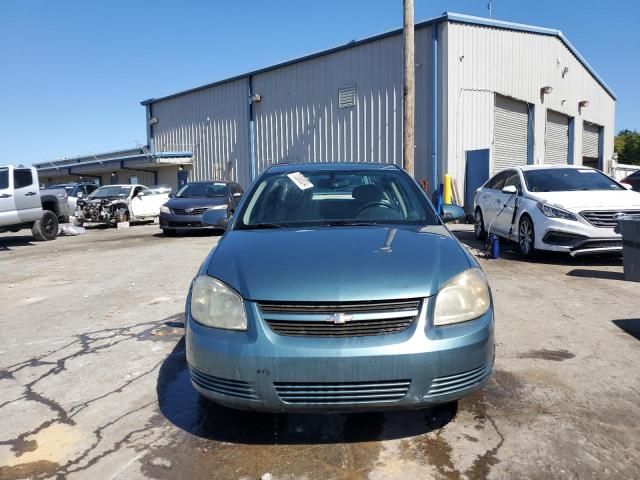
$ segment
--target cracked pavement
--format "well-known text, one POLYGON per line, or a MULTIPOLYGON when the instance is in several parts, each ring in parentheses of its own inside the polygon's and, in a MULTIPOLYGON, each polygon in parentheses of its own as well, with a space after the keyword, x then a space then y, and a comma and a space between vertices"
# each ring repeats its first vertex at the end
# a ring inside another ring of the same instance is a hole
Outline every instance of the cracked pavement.
MULTIPOLYGON (((497 360, 494 376, 485 389, 455 404, 422 411, 341 415, 272 415, 233 411, 204 402, 190 386, 185 365, 182 310, 188 283, 218 236, 195 235, 168 239, 158 235, 157 225, 145 225, 119 231, 92 229, 85 235, 36 244, 20 234, 0 236, 0 457, 0 479, 39 478, 187 478, 254 479, 270 472, 275 479, 430 478, 440 479, 491 478, 640 478, 640 285, 623 281, 620 259, 576 259, 547 255, 535 263, 524 262, 504 248, 504 259, 481 262, 492 285, 496 307, 497 360)), ((459 237, 478 253, 469 228, 456 225, 459 237)))

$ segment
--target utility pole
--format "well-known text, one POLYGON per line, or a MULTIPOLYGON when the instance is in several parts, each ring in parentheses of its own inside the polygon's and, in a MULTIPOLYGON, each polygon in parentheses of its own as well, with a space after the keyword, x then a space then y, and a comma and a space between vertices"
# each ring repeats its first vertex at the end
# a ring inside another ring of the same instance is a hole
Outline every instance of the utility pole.
POLYGON ((415 132, 414 134, 415 112, 415 53, 414 30, 414 0, 403 0, 403 88, 403 167, 413 178, 414 174, 415 132))

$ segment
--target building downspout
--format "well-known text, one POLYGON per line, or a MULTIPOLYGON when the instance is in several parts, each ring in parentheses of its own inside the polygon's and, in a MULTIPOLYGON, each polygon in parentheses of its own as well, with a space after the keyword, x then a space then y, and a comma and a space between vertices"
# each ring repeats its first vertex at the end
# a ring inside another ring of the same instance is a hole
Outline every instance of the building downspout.
POLYGON ((439 192, 438 171, 438 90, 438 30, 439 22, 432 24, 432 177, 431 184, 432 192, 439 192))
POLYGON ((151 124, 152 112, 152 104, 145 105, 146 109, 146 116, 147 144, 151 152, 155 152, 155 149, 152 129, 153 125, 151 124))
POLYGON ((253 95, 252 77, 250 74, 247 78, 248 96, 247 94, 248 108, 248 139, 249 165, 250 184, 254 180, 256 171, 255 166, 254 134, 254 128, 253 95))

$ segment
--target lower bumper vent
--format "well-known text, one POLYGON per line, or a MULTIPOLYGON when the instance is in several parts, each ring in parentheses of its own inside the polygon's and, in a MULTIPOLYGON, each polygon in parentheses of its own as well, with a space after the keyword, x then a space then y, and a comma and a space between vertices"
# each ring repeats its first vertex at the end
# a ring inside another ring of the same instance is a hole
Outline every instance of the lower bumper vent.
POLYGON ((249 383, 241 381, 221 378, 209 375, 190 367, 189 370, 192 381, 202 388, 219 394, 246 399, 258 399, 253 386, 249 383))
POLYGON ((492 369, 492 364, 489 363, 478 368, 463 373, 436 378, 432 380, 427 396, 432 396, 449 394, 472 387, 481 383, 488 377, 492 369))
POLYGON ((274 386, 279 397, 283 402, 293 404, 348 404, 390 402, 399 400, 407 394, 410 386, 410 380, 394 380, 388 381, 348 382, 344 383, 310 383, 296 382, 292 383, 276 382, 274 386))

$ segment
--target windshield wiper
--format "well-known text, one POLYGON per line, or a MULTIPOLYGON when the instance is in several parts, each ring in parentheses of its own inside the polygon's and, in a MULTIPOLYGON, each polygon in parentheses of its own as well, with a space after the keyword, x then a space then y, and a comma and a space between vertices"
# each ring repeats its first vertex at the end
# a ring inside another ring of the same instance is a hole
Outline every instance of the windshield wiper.
POLYGON ((277 224, 271 223, 259 223, 255 224, 246 224, 241 228, 244 229, 271 229, 282 228, 286 228, 285 226, 277 224))

